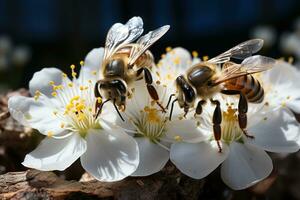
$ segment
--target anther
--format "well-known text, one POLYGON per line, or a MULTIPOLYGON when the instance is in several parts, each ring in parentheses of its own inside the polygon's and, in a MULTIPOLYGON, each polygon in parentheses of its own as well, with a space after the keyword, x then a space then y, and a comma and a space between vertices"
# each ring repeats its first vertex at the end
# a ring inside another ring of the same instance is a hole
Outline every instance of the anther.
POLYGON ((203 61, 206 61, 210 58, 208 56, 203 56, 203 61))
POLYGON ((192 56, 195 58, 199 57, 198 56, 198 52, 196 51, 192 51, 192 56))
POLYGON ((176 65, 180 64, 180 58, 178 57, 173 60, 174 64, 176 64, 176 65))
POLYGON ((166 50, 166 52, 169 52, 173 49, 171 47, 167 47, 166 50))
POLYGON ((52 137, 54 135, 53 131, 48 131, 47 134, 48 137, 52 137))
POLYGON ((174 139, 178 142, 182 141, 182 137, 178 135, 177 135, 173 137, 175 138, 174 139))

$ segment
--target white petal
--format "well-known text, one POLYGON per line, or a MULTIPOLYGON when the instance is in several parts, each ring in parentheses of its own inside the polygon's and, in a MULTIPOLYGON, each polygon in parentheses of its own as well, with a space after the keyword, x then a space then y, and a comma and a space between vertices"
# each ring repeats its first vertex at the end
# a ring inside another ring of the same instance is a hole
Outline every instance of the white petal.
POLYGON ((175 48, 166 54, 164 58, 161 59, 158 63, 158 67, 154 69, 154 76, 156 73, 160 74, 159 78, 161 82, 168 85, 173 83, 176 78, 176 77, 185 72, 186 69, 191 66, 192 62, 191 56, 189 52, 185 49, 180 47, 175 48))
POLYGON ((271 83, 274 85, 282 85, 291 82, 293 83, 293 87, 298 88, 299 88, 300 84, 299 82, 300 72, 295 67, 288 63, 283 61, 278 61, 273 68, 262 73, 263 75, 263 81, 267 83, 271 83))
POLYGON ((253 185, 261 180, 265 178, 271 173, 272 169, 272 161, 266 152, 260 149, 243 144, 233 142, 230 146, 230 153, 227 159, 223 163, 221 167, 221 176, 223 181, 231 188, 235 190, 239 190, 244 189, 253 185))
POLYGON ((164 67, 169 67, 177 69, 184 70, 188 68, 191 64, 192 61, 190 53, 185 49, 181 47, 176 47, 166 54, 166 56, 159 61, 162 62, 162 63, 164 67), (178 59, 178 62, 175 61, 175 59, 178 59))
POLYGON ((254 139, 248 138, 245 140, 249 143, 258 147, 262 148, 267 151, 274 152, 282 153, 291 152, 295 152, 299 150, 299 145, 297 142, 300 136, 300 128, 299 124, 295 120, 293 115, 285 110, 281 110, 277 112, 271 112, 266 114, 259 123, 256 124, 249 128, 249 134, 256 136, 254 139))
POLYGON ((82 67, 82 69, 86 68, 92 71, 99 71, 102 65, 102 63, 104 52, 104 48, 100 47, 101 48, 95 48, 88 53, 85 59, 84 63, 84 67, 82 67))
POLYGON ((227 158, 229 151, 227 145, 223 143, 222 148, 222 153, 219 153, 215 141, 210 142, 203 142, 190 144, 188 143, 176 143, 171 146, 170 155, 171 160, 181 172, 193 178, 198 179, 203 178, 208 175, 213 171, 227 158))
POLYGON ((130 175, 135 171, 138 165, 139 161, 139 154, 138 147, 136 142, 131 136, 127 135, 124 131, 119 128, 113 127, 105 127, 105 130, 91 130, 87 135, 87 150, 81 158, 81 161, 83 168, 98 180, 108 182, 121 180, 130 175))
POLYGON ((64 170, 68 167, 74 162, 85 152, 86 148, 86 142, 77 134, 75 133, 68 137, 63 139, 45 138, 41 143, 35 150, 28 154, 26 156, 22 164, 27 167, 45 171, 54 170, 64 170))
POLYGON ((41 133, 47 135, 50 130, 53 135, 61 134, 66 131, 60 127, 61 122, 53 113, 54 109, 51 106, 52 102, 44 96, 40 96, 39 100, 37 101, 32 98, 21 96, 14 96, 9 99, 8 103, 8 107, 12 117, 25 126, 29 126, 36 129, 41 133))
POLYGON ((100 70, 102 66, 102 62, 104 53, 104 48, 95 48, 87 54, 87 55, 84 62, 84 66, 81 67, 79 76, 78 81, 83 85, 89 85, 91 81, 92 83, 93 84, 97 83, 95 82, 102 78, 102 75, 100 74, 100 70))
POLYGON ((151 101, 151 98, 147 90, 144 80, 140 80, 135 82, 131 85, 130 84, 130 88, 134 88, 134 91, 130 100, 128 97, 127 101, 126 110, 127 113, 132 113, 139 112, 145 108, 145 106, 149 106, 151 101))
POLYGON ((188 120, 182 119, 184 120, 178 120, 174 119, 174 120, 167 122, 166 128, 166 133, 165 137, 169 140, 175 142, 179 140, 184 142, 188 142, 195 143, 202 141, 207 138, 207 135, 200 131, 202 130, 197 126, 197 124, 196 120, 188 120))
POLYGON ((54 85, 59 85, 63 84, 63 82, 62 71, 56 68, 45 68, 35 73, 34 74, 32 79, 30 80, 29 85, 29 89, 32 96, 34 96, 34 95, 37 90, 39 91, 48 97, 52 98, 51 94, 53 91, 52 86, 48 83, 51 81, 52 81, 56 84, 54 85))
POLYGON ((135 138, 138 144, 139 148, 140 161, 137 170, 131 175, 134 176, 147 176, 155 173, 160 171, 165 165, 169 159, 169 153, 167 150, 160 146, 152 142, 147 138, 142 137, 140 138, 135 138))
MULTIPOLYGON (((300 114, 300 97, 299 99, 293 100, 287 102, 287 107, 293 111, 294 112, 300 114)), ((298 89, 299 91, 299 88, 298 89)))

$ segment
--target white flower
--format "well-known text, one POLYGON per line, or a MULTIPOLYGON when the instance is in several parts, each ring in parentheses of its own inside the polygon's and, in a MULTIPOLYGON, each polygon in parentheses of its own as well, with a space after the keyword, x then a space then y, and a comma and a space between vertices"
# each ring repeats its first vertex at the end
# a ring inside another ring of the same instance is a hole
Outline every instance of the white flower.
POLYGON ((265 89, 266 93, 265 97, 266 107, 269 107, 271 111, 283 110, 292 114, 292 112, 300 114, 300 81, 299 83, 300 75, 300 71, 290 64, 286 62, 282 61, 278 61, 276 65, 272 69, 260 74, 258 77, 262 83, 262 84, 265 89))
MULTIPOLYGON (((127 102, 127 106, 125 112, 123 113, 125 122, 120 119, 118 124, 134 137, 138 144, 140 153, 140 162, 138 168, 132 175, 135 176, 145 176, 150 175, 159 171, 163 168, 169 159, 169 148, 170 144, 180 141, 194 142, 202 140, 202 136, 198 129, 196 120, 185 120, 182 116, 182 111, 178 109, 174 109, 172 122, 168 120, 169 113, 163 113, 160 108, 151 98, 148 93, 144 80, 140 80, 133 84, 130 89, 132 92, 127 102)), ((180 74, 191 60, 189 53, 185 50, 181 48, 177 48, 168 52, 160 62, 158 69, 153 69, 154 81, 154 85, 159 95, 161 104, 165 106, 166 105, 170 95, 174 90, 173 83, 176 76, 180 74)))
POLYGON ((8 105, 11 114, 18 122, 36 129, 41 133, 47 136, 35 150, 26 155, 23 165, 40 170, 64 170, 80 157, 83 168, 97 179, 103 181, 114 181, 121 180, 135 171, 138 165, 139 159, 138 147, 134 139, 126 134, 122 129, 114 125, 115 116, 113 112, 106 106, 101 115, 95 121, 94 114, 95 101, 102 100, 94 98, 94 85, 98 77, 99 66, 101 65, 103 54, 103 48, 99 48, 91 51, 86 57, 85 64, 81 63, 82 67, 78 78, 76 78, 75 66, 71 64, 72 76, 72 81, 66 75, 56 68, 45 68, 35 74, 29 84, 30 92, 34 97, 30 98, 19 96, 10 97, 8 105))
POLYGON ((299 126, 292 120, 292 116, 286 112, 262 112, 263 104, 250 104, 248 112, 248 124, 247 129, 250 135, 254 135, 254 139, 246 137, 239 127, 237 116, 237 110, 238 98, 218 95, 215 98, 220 100, 222 112, 222 125, 221 123, 222 135, 221 140, 222 152, 219 154, 217 145, 213 135, 212 115, 216 106, 205 104, 204 111, 200 117, 200 129, 202 133, 207 135, 206 140, 198 143, 179 143, 171 145, 170 159, 184 174, 197 179, 203 178, 209 174, 221 164, 221 176, 223 181, 231 188, 237 190, 244 189, 267 177, 272 172, 272 161, 265 151, 274 152, 295 152, 299 150, 299 145, 297 141, 299 137, 299 126), (284 116, 279 119, 278 115, 284 116))

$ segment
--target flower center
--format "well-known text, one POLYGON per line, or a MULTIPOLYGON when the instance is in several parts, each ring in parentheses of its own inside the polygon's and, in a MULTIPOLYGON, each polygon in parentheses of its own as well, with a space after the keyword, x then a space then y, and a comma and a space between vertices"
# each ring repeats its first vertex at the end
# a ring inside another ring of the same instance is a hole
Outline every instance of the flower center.
POLYGON ((231 106, 228 106, 228 110, 222 113, 222 117, 223 117, 221 126, 222 134, 221 139, 225 142, 229 144, 230 143, 233 141, 240 141, 242 137, 243 133, 239 126, 238 119, 238 117, 236 113, 237 110, 232 108, 231 106))
POLYGON ((136 129, 137 133, 136 136, 139 137, 139 136, 146 137, 155 142, 158 142, 160 139, 165 133, 165 127, 166 121, 165 117, 161 114, 161 111, 155 108, 151 108, 147 106, 145 106, 143 110, 142 109, 138 115, 131 118, 131 120, 130 120, 136 129))
MULTIPOLYGON (((66 74, 62 74, 63 79, 61 84, 57 85, 53 80, 48 83, 52 86, 52 95, 58 106, 53 111, 54 116, 58 118, 61 122, 60 127, 71 131, 80 134, 84 139, 89 129, 100 129, 101 127, 98 120, 94 119, 94 106, 96 101, 101 101, 101 99, 97 99, 94 97, 93 88, 96 81, 89 80, 84 83, 78 79, 76 79, 76 73, 74 70, 75 66, 71 64, 72 76, 72 82, 68 79, 66 74)), ((42 93, 36 90, 34 98, 37 102, 42 93)), ((51 134, 48 135, 51 136, 51 134)))
POLYGON ((93 114, 94 114, 92 107, 87 103, 85 99, 84 99, 79 96, 74 96, 74 97, 70 99, 69 103, 65 106, 64 116, 68 119, 69 128, 79 132, 78 133, 84 138, 86 134, 88 129, 94 128, 100 128, 100 126, 94 118, 93 114))

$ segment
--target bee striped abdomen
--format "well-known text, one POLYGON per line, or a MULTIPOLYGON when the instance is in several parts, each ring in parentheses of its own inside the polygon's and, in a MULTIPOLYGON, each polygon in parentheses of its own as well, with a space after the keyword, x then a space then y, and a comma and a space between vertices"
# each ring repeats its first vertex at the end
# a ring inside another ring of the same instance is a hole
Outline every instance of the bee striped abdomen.
POLYGON ((258 80, 257 80, 251 75, 244 75, 246 76, 242 76, 235 79, 232 79, 226 82, 225 85, 226 89, 231 90, 236 90, 240 91, 246 96, 248 101, 254 103, 259 103, 263 101, 264 97, 264 90, 258 80))
POLYGON ((137 66, 142 67, 149 67, 151 68, 154 63, 154 59, 152 53, 149 51, 147 51, 141 55, 137 60, 135 63, 137 66))

